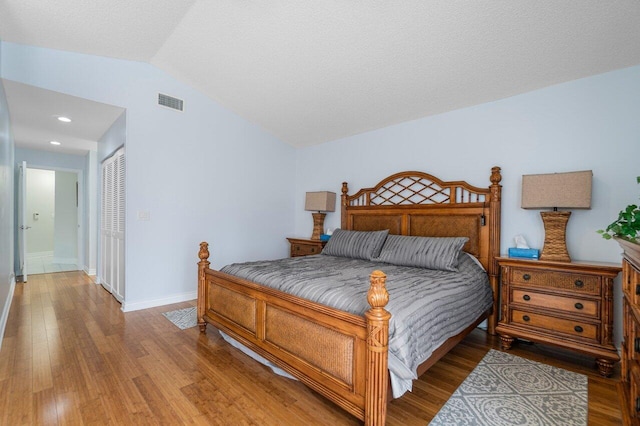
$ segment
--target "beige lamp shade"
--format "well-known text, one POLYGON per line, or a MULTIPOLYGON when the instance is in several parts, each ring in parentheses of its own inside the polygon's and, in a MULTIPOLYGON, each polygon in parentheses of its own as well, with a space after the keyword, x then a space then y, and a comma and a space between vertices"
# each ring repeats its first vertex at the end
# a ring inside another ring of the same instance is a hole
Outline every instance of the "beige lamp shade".
POLYGON ((336 193, 332 192, 324 191, 319 191, 317 192, 307 192, 305 202, 305 210, 308 211, 327 212, 331 212, 335 211, 336 193))
POLYGON ((591 204, 592 170, 583 171, 547 174, 525 175, 522 178, 522 201, 521 208, 528 209, 559 208, 584 209, 589 209, 591 204))

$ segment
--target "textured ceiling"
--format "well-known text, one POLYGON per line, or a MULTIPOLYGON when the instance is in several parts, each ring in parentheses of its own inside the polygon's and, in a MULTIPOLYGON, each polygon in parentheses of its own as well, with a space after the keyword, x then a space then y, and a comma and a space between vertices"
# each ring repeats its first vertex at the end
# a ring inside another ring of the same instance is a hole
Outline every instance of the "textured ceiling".
POLYGON ((85 1, 73 0, 26 2, 22 0, 0 1, 0 37, 5 41, 149 62, 199 90, 226 107, 295 146, 316 144, 401 122, 490 101, 603 72, 640 64, 640 0, 531 0, 347 1, 245 1, 103 0, 85 1))

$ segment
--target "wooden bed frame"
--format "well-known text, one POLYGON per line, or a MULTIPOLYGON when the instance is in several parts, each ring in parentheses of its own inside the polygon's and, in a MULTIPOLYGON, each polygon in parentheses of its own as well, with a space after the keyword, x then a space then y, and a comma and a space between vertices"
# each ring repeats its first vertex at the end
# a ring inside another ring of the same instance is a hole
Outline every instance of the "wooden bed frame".
MULTIPOLYGON (((208 322, 294 376, 353 415, 363 420, 366 425, 381 425, 385 423, 389 389, 388 360, 388 326, 391 315, 384 309, 389 299, 385 286, 385 274, 374 270, 370 277, 370 287, 367 298, 371 308, 364 316, 355 315, 293 296, 265 286, 210 269, 208 243, 202 242, 199 250, 197 315, 201 333, 205 331, 208 322)), ((342 229, 367 231, 389 229, 391 234, 422 236, 466 236, 470 239, 463 249, 476 256, 487 270, 494 297, 493 307, 462 332, 446 341, 418 370, 419 375, 431 366, 481 322, 488 318, 488 332, 494 334, 497 321, 498 269, 495 258, 499 256, 500 230, 501 176, 499 167, 492 167, 489 189, 479 188, 462 181, 446 182, 423 172, 402 172, 386 178, 373 188, 363 189, 353 195, 348 195, 347 182, 342 187, 342 229)))

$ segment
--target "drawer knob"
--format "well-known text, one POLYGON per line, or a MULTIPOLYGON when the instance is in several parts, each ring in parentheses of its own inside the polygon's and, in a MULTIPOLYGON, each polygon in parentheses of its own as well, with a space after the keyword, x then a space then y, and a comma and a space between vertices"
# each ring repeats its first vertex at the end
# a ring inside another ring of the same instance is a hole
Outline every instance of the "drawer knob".
POLYGON ((583 332, 583 328, 580 326, 576 326, 575 325, 574 330, 579 333, 583 332))
POLYGON ((526 322, 530 321, 530 317, 527 315, 525 315, 522 317, 525 322, 526 322))
POLYGON ((640 352, 640 338, 637 338, 637 336, 634 340, 634 350, 636 353, 640 352))
POLYGON ((580 310, 583 309, 583 304, 582 304, 578 302, 579 303, 575 303, 575 305, 574 305, 576 309, 580 310))
POLYGON ((295 250, 298 251, 300 250, 300 246, 295 246, 295 250))
POLYGON ((524 296, 523 294, 523 298, 525 301, 529 301, 531 299, 529 295, 525 294, 524 296))
POLYGON ((640 284, 636 284, 636 289, 635 291, 636 295, 640 295, 640 284))
POLYGON ((576 280, 574 283, 576 287, 581 288, 585 285, 584 284, 583 281, 579 280, 576 280))
POLYGON ((311 252, 314 253, 315 253, 316 249, 315 247, 313 248, 311 248, 311 252))
POLYGON ((523 277, 524 280, 526 281, 530 280, 531 277, 530 274, 524 274, 523 277))

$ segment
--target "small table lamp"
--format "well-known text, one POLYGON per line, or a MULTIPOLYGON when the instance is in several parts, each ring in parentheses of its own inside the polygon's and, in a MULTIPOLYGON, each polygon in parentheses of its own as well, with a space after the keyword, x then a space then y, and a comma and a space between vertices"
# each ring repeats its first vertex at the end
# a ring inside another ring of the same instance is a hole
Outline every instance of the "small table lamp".
POLYGON ((531 175, 522 175, 522 202, 521 207, 525 209, 534 209, 553 208, 553 211, 541 212, 545 230, 545 236, 543 249, 540 255, 540 260, 547 260, 565 262, 571 262, 566 246, 566 228, 571 212, 567 211, 558 211, 558 208, 568 208, 589 209, 591 201, 592 170, 584 171, 560 173, 531 175))
POLYGON ((324 191, 318 192, 307 192, 305 202, 305 211, 316 211, 312 214, 314 225, 313 232, 310 239, 319 240, 324 228, 323 225, 326 214, 321 212, 333 212, 335 209, 336 193, 324 191))

